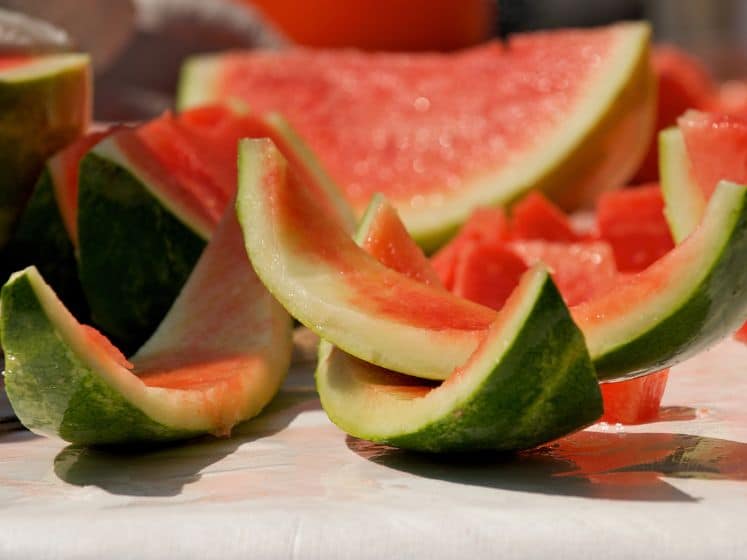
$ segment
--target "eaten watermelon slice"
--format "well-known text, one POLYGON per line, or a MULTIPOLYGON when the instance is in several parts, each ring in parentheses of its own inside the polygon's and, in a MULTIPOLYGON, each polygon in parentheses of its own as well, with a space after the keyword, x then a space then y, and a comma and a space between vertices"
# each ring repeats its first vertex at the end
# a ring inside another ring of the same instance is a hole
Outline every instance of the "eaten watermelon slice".
POLYGON ((248 262, 235 216, 232 209, 220 225, 176 301, 155 333, 129 361, 100 332, 81 324, 69 313, 33 266, 15 273, 2 289, 0 326, 6 362, 5 385, 11 405, 21 422, 32 431, 79 444, 125 444, 177 440, 205 433, 226 436, 235 424, 256 415, 277 392, 289 365, 291 346, 291 320, 263 286, 248 262))
POLYGON ((35 56, 0 56, 0 114, 2 118, 0 129, 0 155, 3 170, 0 179, 0 247, 5 245, 19 216, 29 199, 46 159, 84 133, 89 126, 91 107, 90 58, 82 54, 51 54, 35 56))
POLYGON ((264 130, 255 118, 223 106, 210 106, 176 115, 168 114, 136 128, 121 129, 108 136, 84 156, 81 162, 77 201, 71 198, 65 206, 68 226, 74 236, 77 215, 78 273, 94 322, 127 351, 135 349, 151 334, 173 302, 190 273, 235 190, 236 180, 236 145, 240 137, 262 135, 264 130))
POLYGON ((506 45, 492 43, 454 54, 395 54, 297 49, 270 52, 250 51, 193 58, 184 68, 179 95, 182 108, 237 97, 258 113, 279 112, 286 116, 320 158, 360 216, 375 192, 383 192, 398 210, 410 232, 429 250, 438 246, 479 206, 508 203, 531 189, 543 190, 567 207, 590 201, 599 191, 621 185, 629 179, 644 155, 640 138, 651 134, 654 116, 654 80, 649 66, 647 25, 626 23, 598 29, 557 31, 513 36, 506 45))

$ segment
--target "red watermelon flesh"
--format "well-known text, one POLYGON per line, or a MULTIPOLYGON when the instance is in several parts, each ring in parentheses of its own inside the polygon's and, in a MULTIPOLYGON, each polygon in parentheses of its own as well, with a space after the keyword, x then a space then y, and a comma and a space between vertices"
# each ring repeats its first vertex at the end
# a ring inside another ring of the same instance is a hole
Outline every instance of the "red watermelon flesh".
POLYGON ((641 271, 660 258, 675 246, 663 212, 664 204, 659 184, 651 184, 630 189, 605 193, 600 197, 597 207, 597 226, 600 238, 610 244, 613 250, 618 270, 624 273, 641 271))
POLYGON ((0 71, 12 69, 26 64, 35 61, 35 57, 28 55, 23 55, 20 54, 16 55, 5 55, 0 57, 0 71))
POLYGON ((454 288, 455 273, 460 256, 466 244, 473 241, 478 241, 490 244, 499 244, 509 238, 509 229, 506 217, 502 208, 488 207, 483 207, 475 210, 456 236, 436 253, 431 260, 431 265, 438 275, 442 284, 448 289, 454 288))
POLYGON ((531 239, 559 242, 572 242, 580 240, 580 236, 574 231, 566 215, 538 192, 532 192, 515 205, 512 211, 511 230, 512 237, 516 239, 527 240, 531 239))
POLYGON ((112 127, 91 132, 74 142, 51 158, 48 165, 53 177, 53 184, 55 191, 55 196, 63 223, 74 246, 78 247, 77 209, 79 164, 81 160, 88 151, 101 140, 120 127, 112 127))
POLYGON ((157 178, 165 197, 171 201, 178 201, 186 212, 211 232, 216 226, 235 190, 237 177, 237 145, 240 138, 266 136, 264 125, 254 117, 239 114, 227 107, 216 105, 186 111, 176 116, 168 113, 135 129, 123 131, 114 136, 118 147, 132 160, 142 165, 141 171, 157 178))
POLYGON ((716 86, 701 61, 677 47, 666 45, 660 45, 654 48, 652 55, 652 62, 658 84, 657 113, 655 129, 647 155, 633 182, 640 183, 655 181, 659 176, 657 132, 675 124, 678 117, 689 109, 705 109, 711 105, 716 86))
POLYGON ((492 244, 476 241, 470 241, 463 246, 455 272, 454 285, 452 290, 456 295, 497 310, 501 309, 528 268, 523 259, 514 253, 508 246, 492 244))
MULTIPOLYGON (((747 184, 747 117, 731 116, 689 111, 677 121, 684 138, 693 175, 705 194, 709 197, 720 180, 727 180, 741 184, 747 184)), ((738 340, 747 342, 747 322, 735 335, 738 340)))
POLYGON ((435 286, 442 286, 438 275, 418 245, 412 240, 396 212, 392 206, 385 202, 378 205, 375 209, 375 215, 371 216, 371 225, 365 239, 359 241, 362 247, 384 265, 423 283, 435 286))
POLYGON ((608 244, 603 242, 566 243, 535 241, 518 241, 511 243, 511 248, 530 266, 541 261, 547 266, 567 305, 573 306, 583 302, 612 288, 618 278, 618 275, 612 250, 608 244))
POLYGON ((705 194, 709 197, 720 180, 727 180, 741 184, 747 184, 747 119, 734 116, 711 114, 694 111, 689 111, 678 120, 679 128, 683 135, 693 175, 705 194))
POLYGON ((669 368, 655 373, 617 383, 601 383, 601 389, 604 405, 604 414, 601 420, 609 423, 638 424, 652 421, 658 417, 661 401, 667 384, 669 368))
POLYGON ((295 49, 275 52, 230 53, 222 57, 214 99, 240 98, 258 113, 280 111, 310 144, 355 207, 362 208, 374 193, 381 192, 395 202, 417 195, 448 194, 460 188, 464 179, 477 175, 486 169, 504 166, 555 129, 584 97, 584 86, 605 71, 604 62, 613 50, 623 27, 591 30, 538 33, 512 38, 506 46, 494 42, 455 54, 364 54, 356 52, 295 49))

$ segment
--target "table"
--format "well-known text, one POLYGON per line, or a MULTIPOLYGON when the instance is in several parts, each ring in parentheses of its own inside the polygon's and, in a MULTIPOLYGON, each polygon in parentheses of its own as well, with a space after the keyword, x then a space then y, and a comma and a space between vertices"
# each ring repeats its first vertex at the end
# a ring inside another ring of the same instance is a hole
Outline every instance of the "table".
POLYGON ((747 558, 747 347, 729 341, 673 369, 659 422, 626 428, 598 425, 539 450, 516 457, 488 454, 442 457, 413 454, 348 438, 327 420, 314 391, 311 367, 296 367, 274 403, 260 417, 237 428, 232 439, 203 438, 188 445, 117 453, 66 446, 63 442, 37 437, 4 421, 0 427, 0 558, 254 558, 551 558, 555 559, 702 558, 747 558))

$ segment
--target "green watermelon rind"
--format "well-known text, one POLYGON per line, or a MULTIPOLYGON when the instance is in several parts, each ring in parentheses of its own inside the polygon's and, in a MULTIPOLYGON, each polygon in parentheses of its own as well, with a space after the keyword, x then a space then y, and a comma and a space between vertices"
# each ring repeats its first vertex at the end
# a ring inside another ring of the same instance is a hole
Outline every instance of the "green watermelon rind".
MULTIPOLYGON (((747 188, 723 180, 717 187, 707 206, 702 222, 696 230, 672 252, 651 267, 657 267, 664 281, 662 286, 636 301, 632 301, 623 314, 608 321, 604 328, 595 328, 580 321, 600 380, 624 379, 670 367, 704 350, 736 330, 747 317, 747 188), (678 263, 670 265, 672 255, 677 255, 678 263)), ((609 294, 609 298, 624 299, 626 295, 624 285, 609 294)), ((579 320, 577 312, 580 306, 574 309, 574 317, 579 320)))
POLYGON ((11 406, 23 424, 34 432, 82 445, 153 443, 184 439, 202 434, 229 435, 231 427, 258 414, 279 390, 289 366, 292 343, 290 317, 263 287, 246 258, 238 226, 232 213, 221 225, 163 322, 144 346, 130 359, 135 368, 133 373, 84 329, 63 305, 33 266, 15 273, 0 292, 0 328, 6 360, 5 383, 11 406), (175 386, 146 385, 137 375, 150 372, 180 371, 185 367, 189 377, 175 386), (223 313, 230 307, 233 315, 211 318, 209 313, 223 313), (235 380, 223 385, 225 371, 235 380))
POLYGON ((43 56, 28 64, 0 72, 0 168, 4 169, 0 182, 0 246, 4 245, 10 236, 14 224, 28 199, 48 157, 85 132, 90 122, 91 104, 91 73, 89 56, 82 54, 62 54, 43 56))
POLYGON ((153 191, 157 186, 136 174, 136 161, 124 166, 122 159, 112 156, 115 151, 104 146, 114 141, 116 135, 105 140, 85 156, 80 165, 78 205, 79 250, 78 269, 79 277, 95 323, 100 326, 123 348, 133 350, 152 333, 177 296, 206 245, 206 240, 196 227, 191 227, 166 207, 153 191))
POLYGON ((42 435, 53 436, 78 444, 108 444, 126 441, 165 441, 189 438, 204 432, 198 428, 184 429, 155 420, 138 408, 105 378, 109 368, 96 367, 85 359, 85 345, 78 341, 78 349, 64 335, 65 324, 59 325, 54 311, 48 310, 50 295, 39 274, 32 268, 15 274, 2 289, 2 334, 6 363, 5 384, 8 397, 17 416, 27 428, 42 435))
POLYGON ((684 139, 678 127, 671 127, 660 132, 658 139, 659 154, 660 182, 665 205, 664 212, 675 243, 680 243, 697 228, 705 211, 706 201, 702 191, 692 175, 684 139))
POLYGON ((21 269, 33 263, 58 296, 78 318, 88 317, 88 309, 77 272, 77 263, 74 248, 62 218, 55 193, 54 176, 48 164, 44 169, 9 241, 3 253, 3 280, 7 280, 11 273, 21 269))
POLYGON ((407 449, 430 452, 455 452, 485 450, 516 451, 535 447, 589 425, 602 415, 602 403, 597 379, 582 336, 546 270, 535 269, 527 275, 496 323, 469 362, 439 387, 418 398, 388 393, 385 388, 372 388, 359 373, 376 367, 351 357, 324 340, 320 345, 316 381, 323 408, 333 422, 345 432, 359 438, 407 449))
MULTIPOLYGON (((477 206, 510 204, 530 190, 537 189, 544 191, 565 208, 574 208, 592 202, 600 192, 624 184, 634 173, 645 155, 646 147, 639 139, 652 134, 654 125, 656 83, 650 66, 649 49, 650 27, 641 23, 626 23, 615 26, 619 36, 616 53, 607 60, 599 77, 583 98, 577 104, 578 109, 564 119, 562 129, 542 139, 537 149, 528 152, 523 160, 497 172, 486 171, 466 180, 467 185, 449 194, 443 192, 420 196, 416 205, 390 198, 412 235, 425 250, 432 251, 449 239, 477 206)), ((214 101, 219 97, 220 55, 201 55, 190 58, 183 67, 178 94, 179 107, 183 109, 214 101)))

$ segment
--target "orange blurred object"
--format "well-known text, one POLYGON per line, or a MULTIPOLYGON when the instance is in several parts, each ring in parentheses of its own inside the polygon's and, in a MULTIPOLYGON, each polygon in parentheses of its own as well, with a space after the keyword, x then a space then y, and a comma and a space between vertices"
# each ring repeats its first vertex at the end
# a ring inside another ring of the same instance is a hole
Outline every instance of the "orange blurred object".
POLYGON ((297 0, 239 0, 258 9, 290 39, 304 45, 320 47, 356 47, 369 50, 452 50, 476 44, 491 36, 495 14, 495 3, 491 0, 308 0, 301 2, 297 0))

